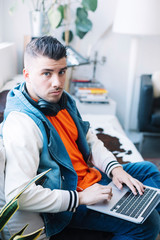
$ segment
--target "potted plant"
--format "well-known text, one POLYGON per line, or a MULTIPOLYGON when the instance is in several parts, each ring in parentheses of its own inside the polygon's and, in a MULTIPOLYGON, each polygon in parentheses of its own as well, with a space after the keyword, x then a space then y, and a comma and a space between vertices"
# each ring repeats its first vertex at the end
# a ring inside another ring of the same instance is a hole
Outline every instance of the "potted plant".
MULTIPOLYGON (((74 35, 77 35, 81 40, 92 28, 92 23, 88 16, 89 11, 95 12, 97 8, 97 0, 82 0, 78 1, 74 0, 21 0, 23 3, 30 4, 30 12, 31 26, 32 34, 31 32, 32 37, 36 37, 41 36, 45 34, 49 34, 57 28, 62 28, 62 35, 63 41, 64 39, 67 44, 72 41, 74 35)), ((14 7, 13 5, 9 11, 13 11, 14 7)))

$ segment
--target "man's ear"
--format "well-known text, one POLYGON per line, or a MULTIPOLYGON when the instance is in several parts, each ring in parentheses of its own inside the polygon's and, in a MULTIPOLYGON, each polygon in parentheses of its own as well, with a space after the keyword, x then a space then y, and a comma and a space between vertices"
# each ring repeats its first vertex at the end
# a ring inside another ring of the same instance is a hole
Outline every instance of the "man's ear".
POLYGON ((25 79, 26 82, 30 82, 29 73, 29 72, 25 67, 23 70, 23 75, 25 79))

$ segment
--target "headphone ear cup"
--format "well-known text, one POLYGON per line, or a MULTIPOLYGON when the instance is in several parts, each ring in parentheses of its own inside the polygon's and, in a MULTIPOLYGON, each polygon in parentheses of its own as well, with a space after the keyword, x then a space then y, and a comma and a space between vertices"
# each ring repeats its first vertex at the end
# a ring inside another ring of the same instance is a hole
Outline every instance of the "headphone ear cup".
POLYGON ((60 105, 59 104, 55 104, 44 101, 46 100, 40 99, 38 102, 38 107, 45 115, 52 116, 56 116, 57 114, 61 109, 60 105))

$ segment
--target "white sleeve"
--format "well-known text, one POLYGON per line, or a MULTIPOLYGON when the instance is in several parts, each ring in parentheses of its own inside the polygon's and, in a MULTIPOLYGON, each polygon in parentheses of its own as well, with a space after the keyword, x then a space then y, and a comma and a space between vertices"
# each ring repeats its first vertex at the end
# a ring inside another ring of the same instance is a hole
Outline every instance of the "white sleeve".
MULTIPOLYGON (((23 113, 17 112, 11 112, 8 116, 4 124, 3 129, 3 139, 6 152, 5 192, 7 202, 11 199, 37 174, 37 170, 39 165, 40 157, 40 153, 42 149, 43 145, 43 138, 42 134, 40 130, 33 120, 27 115, 23 113)), ((27 210, 37 212, 59 212, 68 210, 73 212, 72 205, 77 207, 78 203, 78 195, 76 191, 55 190, 51 190, 48 188, 44 188, 40 185, 32 184, 21 196, 19 201, 21 210, 27 210)))
POLYGON ((108 177, 112 177, 111 176, 110 174, 113 169, 114 168, 120 166, 121 166, 118 162, 113 154, 105 147, 103 142, 100 140, 98 138, 91 130, 89 130, 86 137, 88 143, 91 149, 92 156, 91 160, 94 166, 101 170, 102 172, 106 173, 108 177))

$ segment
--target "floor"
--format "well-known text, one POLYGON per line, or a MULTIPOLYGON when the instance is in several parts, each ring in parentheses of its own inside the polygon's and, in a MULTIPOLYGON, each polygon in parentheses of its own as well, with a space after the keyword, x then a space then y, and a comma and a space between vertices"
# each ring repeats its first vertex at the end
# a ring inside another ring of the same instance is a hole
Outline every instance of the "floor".
POLYGON ((151 137, 145 137, 142 145, 142 149, 141 153, 144 158, 160 158, 160 137, 155 137, 157 138, 151 137))
POLYGON ((142 137, 142 134, 137 132, 131 131, 127 132, 126 133, 126 134, 128 137, 135 145, 140 152, 144 159, 145 158, 160 158, 160 136, 156 137, 150 136, 145 136, 143 137, 143 141, 141 141, 142 137))

